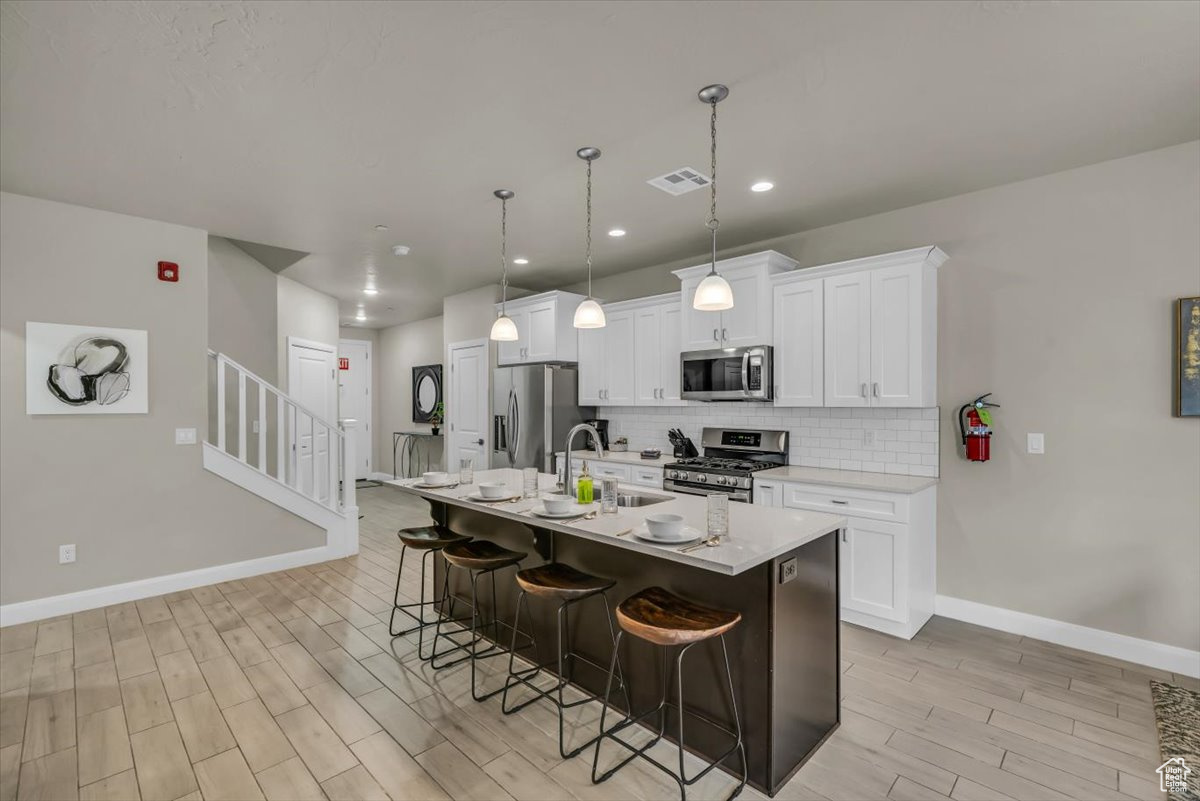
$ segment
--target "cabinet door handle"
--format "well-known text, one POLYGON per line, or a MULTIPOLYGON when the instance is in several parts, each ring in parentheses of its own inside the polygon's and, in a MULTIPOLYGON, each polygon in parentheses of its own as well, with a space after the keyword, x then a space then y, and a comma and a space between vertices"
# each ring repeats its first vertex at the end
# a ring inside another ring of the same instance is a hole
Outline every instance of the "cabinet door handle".
POLYGON ((719 341, 719 329, 715 328, 713 330, 713 337, 714 341, 719 341))
POLYGON ((848 542, 847 537, 847 531, 846 529, 842 529, 842 542, 848 542))
POLYGON ((880 396, 879 382, 873 382, 873 393, 874 397, 879 398, 880 396))
POLYGON ((721 340, 723 341, 727 340, 727 329, 722 327, 721 332, 721 340))
POLYGON ((867 383, 863 382, 860 387, 860 394, 862 398, 868 398, 867 391, 867 383))

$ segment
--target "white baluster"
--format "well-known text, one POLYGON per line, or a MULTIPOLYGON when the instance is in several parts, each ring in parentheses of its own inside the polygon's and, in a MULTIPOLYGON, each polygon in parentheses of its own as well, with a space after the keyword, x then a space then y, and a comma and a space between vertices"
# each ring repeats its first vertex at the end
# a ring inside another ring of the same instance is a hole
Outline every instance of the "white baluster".
POLYGON ((277 458, 276 467, 276 477, 282 482, 286 483, 286 453, 285 449, 287 428, 286 423, 284 397, 277 391, 276 396, 277 400, 276 419, 277 458))
POLYGON ((218 356, 217 360, 216 391, 217 415, 217 447, 224 453, 226 448, 226 424, 225 419, 226 415, 225 380, 225 360, 223 356, 218 356))
POLYGON ((266 473, 266 433, 267 429, 266 414, 266 385, 256 382, 258 397, 258 412, 257 417, 259 429, 258 434, 258 467, 261 472, 266 473))
POLYGON ((357 516, 356 488, 356 475, 355 430, 357 426, 357 421, 353 419, 345 419, 341 421, 342 435, 339 439, 342 452, 342 471, 344 477, 342 499, 343 512, 348 516, 352 515, 357 516))
POLYGON ((239 370, 238 375, 238 458, 245 463, 246 459, 246 447, 247 443, 246 434, 246 377, 245 373, 239 370))

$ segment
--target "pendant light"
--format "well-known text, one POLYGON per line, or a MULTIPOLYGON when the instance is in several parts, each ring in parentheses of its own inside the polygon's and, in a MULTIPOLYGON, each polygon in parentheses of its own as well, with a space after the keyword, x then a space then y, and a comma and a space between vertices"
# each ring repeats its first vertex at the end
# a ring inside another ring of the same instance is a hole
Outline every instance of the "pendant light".
POLYGON ((728 96, 729 91, 726 86, 719 84, 703 87, 698 94, 700 101, 710 105, 711 163, 710 188, 711 198, 710 215, 706 225, 711 234, 711 266, 709 274, 705 277, 696 289, 693 300, 693 309, 705 311, 719 311, 732 308, 734 304, 733 293, 729 283, 717 273, 716 265, 718 220, 717 215, 717 162, 716 105, 728 96))
POLYGON ((501 312, 491 328, 490 339, 496 341, 515 341, 519 339, 519 334, 514 322, 506 313, 507 274, 506 239, 506 207, 507 201, 515 196, 511 190, 503 189, 494 191, 494 195, 502 201, 501 227, 502 296, 501 312))
POLYGON ((606 325, 605 315, 601 306, 592 296, 591 224, 592 220, 591 186, 592 182, 592 162, 601 156, 601 151, 594 147, 585 147, 577 150, 577 156, 587 162, 586 205, 586 261, 588 273, 588 287, 587 298, 579 304, 575 312, 573 323, 574 327, 584 329, 601 328, 606 325))

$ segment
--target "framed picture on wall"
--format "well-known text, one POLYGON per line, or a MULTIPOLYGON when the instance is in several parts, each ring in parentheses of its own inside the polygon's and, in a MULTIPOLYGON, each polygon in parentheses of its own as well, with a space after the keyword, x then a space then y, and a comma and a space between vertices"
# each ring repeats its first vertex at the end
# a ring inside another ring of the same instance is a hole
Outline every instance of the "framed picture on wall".
POLYGON ((440 424, 440 405, 443 399, 442 392, 442 364, 413 366, 412 385, 412 398, 413 422, 440 424))
POLYGON ((27 414, 148 414, 148 331, 142 330, 32 322, 26 322, 26 382, 27 414))
POLYGON ((1175 369, 1176 385, 1175 412, 1177 416, 1200 416, 1200 297, 1181 298, 1177 301, 1176 320, 1176 340, 1175 369))

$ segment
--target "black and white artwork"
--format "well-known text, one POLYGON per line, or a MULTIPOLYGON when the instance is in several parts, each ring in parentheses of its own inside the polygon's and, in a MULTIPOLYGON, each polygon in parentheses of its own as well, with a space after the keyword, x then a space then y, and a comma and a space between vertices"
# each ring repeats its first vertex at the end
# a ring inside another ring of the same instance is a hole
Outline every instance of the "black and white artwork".
POLYGON ((26 322, 26 370, 27 414, 144 414, 148 412, 148 332, 141 330, 26 322))

